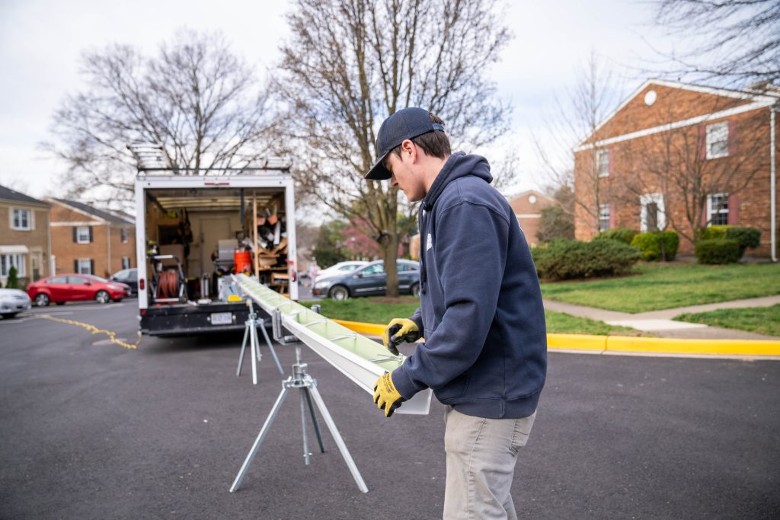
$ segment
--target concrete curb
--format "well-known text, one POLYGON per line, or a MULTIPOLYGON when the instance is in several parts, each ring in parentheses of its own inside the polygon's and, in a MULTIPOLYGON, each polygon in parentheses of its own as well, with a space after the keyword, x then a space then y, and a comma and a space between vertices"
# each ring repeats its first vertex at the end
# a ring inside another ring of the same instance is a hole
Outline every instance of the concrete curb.
MULTIPOLYGON (((658 355, 708 356, 719 357, 728 356, 751 357, 780 357, 780 340, 698 339, 681 339, 611 336, 564 334, 551 334, 547 336, 549 350, 592 352, 591 353, 653 354, 658 355)), ((334 321, 356 332, 369 336, 381 337, 386 325, 373 324, 338 320, 334 321)))

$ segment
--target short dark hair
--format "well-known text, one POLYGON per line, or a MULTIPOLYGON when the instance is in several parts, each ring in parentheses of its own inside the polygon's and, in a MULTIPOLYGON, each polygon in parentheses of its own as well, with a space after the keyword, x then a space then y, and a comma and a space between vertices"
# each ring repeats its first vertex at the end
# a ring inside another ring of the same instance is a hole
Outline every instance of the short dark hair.
MULTIPOLYGON (((413 143, 421 148, 427 155, 439 158, 444 159, 451 154, 451 147, 448 136, 445 132, 437 131, 433 131, 421 135, 411 139, 413 143)), ((433 113, 429 113, 430 117, 432 123, 437 124, 444 125, 444 121, 433 113)), ((389 152, 401 157, 401 144, 389 152)))

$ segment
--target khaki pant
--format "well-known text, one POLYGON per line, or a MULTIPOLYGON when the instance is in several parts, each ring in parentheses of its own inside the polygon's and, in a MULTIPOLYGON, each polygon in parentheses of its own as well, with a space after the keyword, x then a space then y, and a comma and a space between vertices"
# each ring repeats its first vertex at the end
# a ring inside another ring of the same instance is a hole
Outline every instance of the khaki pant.
POLYGON ((526 443, 534 422, 536 414, 520 419, 488 419, 461 414, 448 406, 445 415, 446 486, 443 516, 444 520, 463 520, 516 519, 517 517, 510 491, 513 479, 517 453, 526 443))

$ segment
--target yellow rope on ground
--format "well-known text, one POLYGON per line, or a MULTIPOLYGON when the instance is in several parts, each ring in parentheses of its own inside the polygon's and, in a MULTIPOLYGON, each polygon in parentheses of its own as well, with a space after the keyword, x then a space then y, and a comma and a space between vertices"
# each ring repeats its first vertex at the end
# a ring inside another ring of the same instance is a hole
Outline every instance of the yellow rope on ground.
POLYGON ((77 326, 85 329, 94 334, 107 334, 109 341, 113 344, 115 344, 127 349, 137 349, 137 347, 140 343, 141 339, 140 337, 134 344, 128 343, 116 338, 116 332, 108 330, 100 329, 93 325, 86 323, 73 320, 69 320, 60 318, 56 318, 48 315, 42 315, 36 317, 65 324, 77 326))

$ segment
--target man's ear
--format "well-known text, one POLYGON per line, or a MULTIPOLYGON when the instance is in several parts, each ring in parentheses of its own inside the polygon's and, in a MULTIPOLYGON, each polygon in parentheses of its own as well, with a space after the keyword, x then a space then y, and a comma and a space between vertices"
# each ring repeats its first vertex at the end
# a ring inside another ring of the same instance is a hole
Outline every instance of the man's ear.
POLYGON ((414 145, 411 140, 406 139, 408 140, 404 140, 401 144, 401 148, 402 154, 409 154, 413 156, 416 152, 415 146, 414 145))

